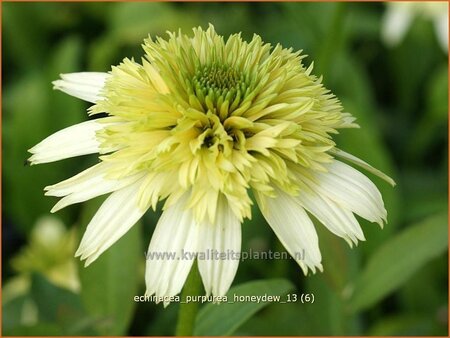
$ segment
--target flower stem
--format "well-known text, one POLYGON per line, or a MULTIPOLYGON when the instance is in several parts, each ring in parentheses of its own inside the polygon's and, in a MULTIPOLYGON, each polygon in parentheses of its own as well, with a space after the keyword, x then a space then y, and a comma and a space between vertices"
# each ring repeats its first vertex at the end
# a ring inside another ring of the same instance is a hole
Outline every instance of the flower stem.
POLYGON ((181 301, 178 314, 178 318, 175 332, 176 336, 192 336, 193 334, 196 317, 198 311, 199 303, 195 302, 186 303, 186 296, 192 296, 201 295, 202 287, 200 275, 197 266, 196 262, 194 262, 182 292, 181 297, 181 301))

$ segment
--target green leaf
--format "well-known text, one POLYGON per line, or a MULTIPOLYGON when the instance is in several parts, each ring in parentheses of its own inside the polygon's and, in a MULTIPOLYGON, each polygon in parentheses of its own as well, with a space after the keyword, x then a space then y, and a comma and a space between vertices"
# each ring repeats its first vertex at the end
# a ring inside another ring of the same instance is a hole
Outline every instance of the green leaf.
POLYGON ((33 274, 32 279, 31 294, 37 306, 40 320, 51 322, 62 320, 69 320, 82 315, 83 309, 78 295, 68 290, 56 286, 49 282, 46 278, 39 274, 33 274))
POLYGON ((193 24, 195 15, 185 15, 181 12, 176 10, 172 4, 164 3, 120 3, 115 6, 110 18, 110 29, 111 33, 122 41, 134 43, 139 42, 150 34, 161 34, 168 30, 176 30, 179 28, 189 29, 193 24))
POLYGON ((2 327, 4 335, 10 335, 8 331, 20 326, 21 326, 24 321, 23 316, 24 318, 24 312, 27 305, 32 301, 29 295, 27 293, 26 295, 22 295, 15 298, 7 302, 3 300, 2 309, 3 316, 2 317, 2 327))
POLYGON ((424 313, 419 314, 405 314, 383 317, 369 329, 368 334, 370 336, 423 336, 430 335, 434 322, 424 313))
POLYGON ((109 7, 110 12, 107 18, 107 22, 108 28, 105 32, 91 47, 89 59, 89 68, 96 71, 103 70, 108 70, 111 64, 117 64, 125 57, 135 57, 137 61, 144 55, 141 46, 143 40, 149 36, 164 36, 166 31, 174 31, 181 29, 188 32, 193 26, 197 25, 195 12, 190 11, 189 15, 185 15, 183 11, 178 11, 173 4, 152 2, 153 3, 133 3, 118 3, 109 7))
POLYGON ((415 160, 419 162, 422 158, 428 154, 438 139, 446 140, 447 134, 448 108, 448 69, 447 62, 441 66, 431 75, 429 80, 425 82, 427 86, 425 98, 426 104, 423 115, 416 121, 412 134, 409 138, 410 142, 406 150, 410 161, 415 160))
POLYGON ((5 335, 12 336, 60 336, 58 337, 64 336, 64 331, 57 325, 53 323, 41 322, 31 326, 20 326, 10 330, 4 331, 5 335))
POLYGON ((299 303, 274 303, 260 314, 251 318, 238 329, 234 334, 237 336, 299 336, 310 335, 309 332, 313 332, 320 335, 319 331, 312 331, 311 326, 311 318, 306 311, 306 307, 299 303), (273 319, 277 317, 277 321, 273 319))
POLYGON ((21 65, 21 70, 25 69, 29 70, 33 68, 38 68, 40 64, 45 58, 47 43, 46 45, 44 30, 37 20, 35 12, 38 8, 39 4, 33 3, 28 5, 29 10, 24 10, 24 4, 17 4, 9 3, 4 6, 2 25, 4 32, 3 39, 6 49, 14 61, 21 65))
MULTIPOLYGON (((138 293, 139 282, 144 279, 140 272, 140 258, 144 257, 141 245, 141 228, 139 222, 125 235, 88 267, 80 266, 81 297, 87 311, 98 320, 96 328, 101 335, 121 335, 125 334, 132 317, 136 304, 132 298, 138 293)), ((99 199, 86 204, 87 210, 82 218, 82 224, 86 225, 99 206, 99 199)))
MULTIPOLYGON (((81 122, 86 118, 82 102, 65 94, 53 91, 51 81, 56 79, 59 72, 70 72, 79 69, 78 61, 81 50, 81 42, 75 38, 67 38, 53 48, 46 66, 29 73, 23 77, 18 76, 14 84, 5 88, 4 97, 3 133, 4 145, 4 185, 5 193, 8 197, 5 202, 5 214, 14 220, 19 229, 26 233, 33 227, 34 223, 39 216, 48 212, 56 200, 43 195, 43 188, 47 185, 53 184, 75 173, 77 168, 83 163, 82 159, 71 159, 54 163, 34 166, 25 166, 24 162, 30 155, 27 150, 54 132, 75 123, 81 122)), ((59 214, 62 218, 67 223, 66 210, 59 214)))
POLYGON ((448 112, 447 108, 448 98, 448 67, 446 62, 440 66, 433 74, 429 82, 427 90, 428 94, 426 98, 427 100, 427 118, 430 118, 440 123, 445 123, 448 118, 448 112))
POLYGON ((219 304, 208 304, 201 309, 197 317, 194 334, 202 336, 207 335, 215 336, 228 335, 232 334, 238 327, 244 323, 253 315, 258 311, 271 303, 267 301, 255 302, 245 301, 247 302, 234 302, 234 296, 261 296, 266 295, 277 296, 281 296, 292 290, 295 287, 288 280, 282 279, 272 279, 246 283, 232 288, 227 294, 228 302, 219 304))
POLYGON ((354 311, 364 309, 370 306, 389 294, 403 284, 418 270, 434 258, 442 254, 446 249, 448 245, 447 240, 447 219, 446 214, 438 214, 406 229, 386 243, 371 257, 360 278, 356 283, 352 298, 350 301, 350 309, 354 311))
POLYGON ((47 323, 56 324, 59 329, 63 331, 63 335, 97 335, 93 328, 95 323, 86 313, 81 302, 80 296, 68 290, 58 287, 50 282, 43 276, 37 273, 32 275, 31 297, 34 301, 36 305, 38 313, 39 323, 47 323))
MULTIPOLYGON (((317 233, 320 240, 320 245, 324 270, 323 274, 317 275, 337 294, 341 294, 349 281, 354 280, 355 271, 357 266, 357 252, 354 252, 359 249, 352 250, 348 244, 341 238, 332 233, 321 223, 315 220, 314 222, 317 233)), ((307 280, 308 283, 312 281, 310 276, 307 280)), ((314 277, 313 285, 316 282, 314 277)), ((313 288, 311 291, 316 292, 313 288)))
POLYGON ((443 171, 434 170, 426 171, 416 166, 414 167, 408 167, 403 170, 401 178, 403 187, 402 196, 403 194, 402 205, 403 209, 409 211, 403 217, 404 221, 408 223, 432 215, 448 210, 448 194, 447 190, 448 182, 446 173, 448 168, 443 171))

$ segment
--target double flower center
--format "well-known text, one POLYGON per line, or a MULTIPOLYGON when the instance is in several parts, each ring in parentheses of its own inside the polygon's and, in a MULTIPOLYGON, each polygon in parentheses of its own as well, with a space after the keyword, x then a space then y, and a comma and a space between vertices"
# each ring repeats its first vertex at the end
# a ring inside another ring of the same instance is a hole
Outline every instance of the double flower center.
POLYGON ((230 115, 232 111, 239 107, 243 100, 250 91, 251 83, 249 75, 239 71, 228 65, 222 65, 212 64, 210 65, 200 66, 196 71, 190 82, 191 90, 201 105, 204 112, 210 111, 218 116, 222 122, 230 115))

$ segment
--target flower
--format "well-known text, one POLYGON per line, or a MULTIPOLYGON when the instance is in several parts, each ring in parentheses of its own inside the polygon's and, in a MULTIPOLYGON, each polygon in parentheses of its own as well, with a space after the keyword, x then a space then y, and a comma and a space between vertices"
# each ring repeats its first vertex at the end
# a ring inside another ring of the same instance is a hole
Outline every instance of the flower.
POLYGON ((385 43, 390 46, 394 46, 399 44, 406 34, 415 17, 422 17, 433 21, 437 38, 439 43, 444 51, 448 53, 448 2, 431 2, 393 2, 387 3, 387 10, 383 18, 382 27, 382 38, 385 43))
POLYGON ((16 302, 16 306, 15 320, 23 326, 31 326, 36 325, 39 321, 39 308, 36 303, 35 299, 31 296, 33 280, 33 274, 37 273, 41 275, 52 284, 75 293, 80 293, 80 284, 77 267, 77 262, 73 256, 73 252, 76 246, 76 233, 74 228, 67 230, 61 220, 54 216, 42 216, 37 221, 30 235, 29 242, 11 259, 11 267, 18 273, 8 280, 2 287, 2 306, 12 306, 16 302))
POLYGON ((44 275, 49 281, 58 286, 75 292, 79 292, 80 286, 77 270, 77 263, 73 256, 73 252, 76 246, 76 234, 75 229, 67 230, 62 222, 54 216, 44 216, 39 218, 31 234, 29 244, 21 250, 19 254, 14 257, 11 262, 13 269, 19 272, 19 277, 27 279, 26 286, 30 283, 31 273, 38 272, 44 275))
MULTIPOLYGON (((151 206, 155 210, 159 201, 165 200, 162 215, 156 226, 147 252, 146 273, 147 296, 170 297, 179 294, 196 256, 182 257, 182 253, 241 252, 241 222, 251 217, 252 193, 265 218, 287 250, 296 260, 305 273, 322 269, 318 238, 309 214, 313 215, 335 234, 345 239, 351 245, 365 239, 354 213, 382 226, 386 219, 386 213, 380 192, 366 176, 334 157, 339 157, 359 165, 393 184, 391 179, 361 160, 336 148, 331 136, 339 129, 357 127, 352 116, 344 112, 338 99, 321 85, 321 78, 312 75, 312 65, 307 68, 301 63, 305 55, 277 45, 273 48, 255 35, 250 42, 243 41, 240 34, 231 35, 226 41, 210 26, 206 31, 196 27, 192 38, 180 33, 169 33, 169 40, 148 38, 144 42, 145 57, 141 64, 127 58, 108 73, 77 73, 61 75, 61 79, 54 82, 55 88, 95 104, 88 109, 91 117, 101 113, 108 115, 72 126, 57 132, 31 149, 31 164, 50 162, 84 154, 99 153, 99 163, 71 178, 46 188, 46 195, 63 197, 51 211, 104 194, 111 193, 88 225, 76 254, 89 265, 133 226, 151 206), (152 259, 150 253, 168 252, 167 257, 152 259), (298 258, 297 252, 305 252, 304 258, 298 258), (169 253, 177 253, 176 260, 169 253)), ((228 291, 237 270, 239 259, 198 259, 198 266, 207 295, 222 296, 228 291)))

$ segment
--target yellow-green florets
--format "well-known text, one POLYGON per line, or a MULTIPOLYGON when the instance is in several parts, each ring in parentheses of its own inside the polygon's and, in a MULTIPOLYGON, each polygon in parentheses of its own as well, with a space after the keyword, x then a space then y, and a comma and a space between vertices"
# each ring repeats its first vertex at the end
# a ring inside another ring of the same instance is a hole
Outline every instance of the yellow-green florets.
POLYGON ((213 222, 215 218, 217 201, 224 196, 233 211, 240 219, 251 216, 250 188, 257 195, 275 195, 275 187, 295 195, 302 187, 296 178, 302 169, 325 170, 322 164, 330 162, 332 157, 328 153, 335 145, 330 135, 340 128, 355 126, 350 115, 343 112, 339 101, 321 85, 321 79, 311 74, 312 66, 304 68, 301 53, 264 43, 256 34, 250 42, 243 41, 240 34, 231 35, 226 41, 210 26, 206 31, 196 28, 192 37, 181 34, 170 33, 167 41, 161 38, 145 40, 143 47, 146 54, 141 64, 127 59, 117 67, 113 67, 102 94, 104 98, 91 108, 91 114, 106 112, 109 116, 105 121, 116 122, 98 134, 104 154, 102 160, 111 163, 110 176, 121 177, 145 172, 146 180, 140 191, 139 200, 142 208, 167 198, 166 205, 172 203, 188 190, 190 197, 188 206, 199 221, 207 217, 213 222))

